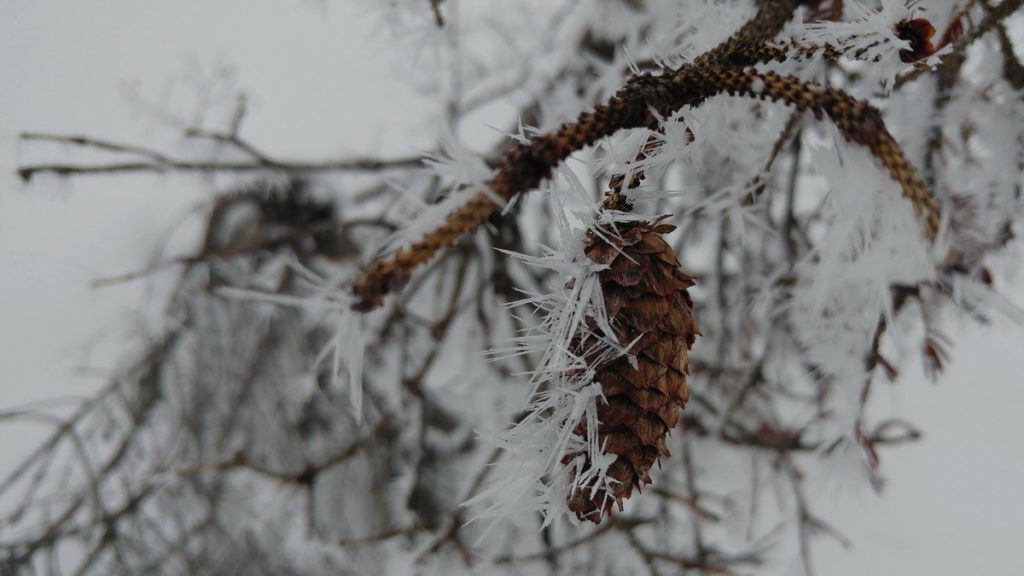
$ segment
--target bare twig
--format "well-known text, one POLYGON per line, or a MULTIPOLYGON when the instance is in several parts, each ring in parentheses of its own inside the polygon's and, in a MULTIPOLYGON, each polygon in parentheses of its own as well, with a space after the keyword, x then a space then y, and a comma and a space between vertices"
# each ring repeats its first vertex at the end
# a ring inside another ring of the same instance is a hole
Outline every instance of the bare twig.
POLYGON ((128 173, 205 172, 285 172, 293 174, 302 174, 324 172, 374 172, 386 170, 403 170, 421 167, 420 158, 401 158, 386 160, 363 158, 316 162, 277 160, 271 159, 259 152, 254 147, 228 135, 197 131, 192 134, 225 141, 256 157, 257 161, 210 161, 173 158, 158 151, 138 146, 113 142, 84 136, 25 133, 20 136, 25 141, 45 141, 72 145, 144 157, 142 161, 88 164, 49 163, 24 165, 17 169, 19 177, 26 182, 39 174, 52 174, 63 176, 128 173))

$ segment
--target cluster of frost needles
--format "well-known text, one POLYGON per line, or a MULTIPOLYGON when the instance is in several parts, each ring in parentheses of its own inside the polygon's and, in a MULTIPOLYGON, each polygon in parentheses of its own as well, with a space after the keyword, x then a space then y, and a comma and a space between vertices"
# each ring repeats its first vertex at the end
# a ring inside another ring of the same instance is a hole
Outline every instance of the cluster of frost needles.
MULTIPOLYGON (((797 24, 791 27, 792 37, 808 41, 817 46, 831 46, 863 62, 870 62, 871 66, 860 66, 857 71, 865 76, 861 84, 865 86, 878 86, 888 93, 893 87, 896 74, 908 66, 900 61, 900 51, 911 47, 909 42, 900 38, 894 25, 898 22, 925 16, 924 6, 919 2, 905 2, 901 0, 882 0, 880 9, 870 8, 854 0, 845 4, 850 11, 849 18, 843 21, 819 21, 797 24)), ((933 58, 929 63, 938 62, 933 58)))
POLYGON ((339 387, 343 380, 347 385, 350 405, 353 416, 361 423, 363 415, 363 369, 365 345, 360 319, 352 310, 351 295, 333 287, 340 281, 325 277, 292 258, 287 258, 284 264, 293 271, 311 293, 298 296, 230 287, 219 288, 218 292, 221 296, 271 305, 291 307, 303 310, 318 318, 317 322, 331 326, 332 336, 327 344, 321 348, 315 359, 312 369, 315 373, 328 358, 331 363, 330 372, 332 385, 339 387))

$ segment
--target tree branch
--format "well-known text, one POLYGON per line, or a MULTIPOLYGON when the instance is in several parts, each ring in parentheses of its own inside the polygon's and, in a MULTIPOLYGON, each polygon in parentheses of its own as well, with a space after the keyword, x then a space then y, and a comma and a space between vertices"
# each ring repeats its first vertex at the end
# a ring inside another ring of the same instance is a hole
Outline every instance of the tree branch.
POLYGON ((324 172, 371 172, 418 168, 422 166, 421 158, 398 158, 385 160, 366 158, 360 158, 314 162, 271 159, 237 137, 220 133, 192 130, 187 135, 212 139, 228 143, 254 157, 254 161, 210 161, 173 158, 153 149, 83 136, 33 133, 24 133, 19 136, 23 141, 45 141, 84 147, 124 154, 142 156, 146 160, 100 164, 72 164, 58 163, 30 164, 18 168, 17 173, 22 180, 28 182, 36 175, 48 173, 63 176, 126 173, 209 172, 266 172, 273 171, 301 174, 324 172))

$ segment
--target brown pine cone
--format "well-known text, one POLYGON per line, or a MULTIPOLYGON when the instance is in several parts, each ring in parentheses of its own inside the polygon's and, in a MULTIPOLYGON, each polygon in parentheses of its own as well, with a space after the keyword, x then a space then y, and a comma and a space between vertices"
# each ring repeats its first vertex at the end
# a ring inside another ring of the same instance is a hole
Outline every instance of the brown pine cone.
MULTIPOLYGON (((592 262, 610 265, 599 274, 608 317, 621 345, 629 346, 629 353, 597 367, 595 380, 601 384, 605 400, 597 409, 599 424, 597 445, 618 458, 607 469, 607 477, 615 482, 608 488, 592 485, 574 489, 568 496, 568 507, 581 519, 599 523, 615 501, 622 510, 622 500, 631 496, 633 489, 652 482, 648 472, 661 456, 669 457, 665 437, 677 424, 687 396, 688 351, 699 332, 692 314, 692 301, 686 289, 693 285, 692 278, 681 271, 675 253, 660 235, 673 230, 674 226, 645 223, 620 225, 619 236, 591 234, 585 252, 592 262)), ((567 455, 562 463, 581 467, 576 472, 585 472, 593 465, 585 451, 567 455)), ((573 431, 578 435, 586 437, 586 424, 582 422, 573 431)))

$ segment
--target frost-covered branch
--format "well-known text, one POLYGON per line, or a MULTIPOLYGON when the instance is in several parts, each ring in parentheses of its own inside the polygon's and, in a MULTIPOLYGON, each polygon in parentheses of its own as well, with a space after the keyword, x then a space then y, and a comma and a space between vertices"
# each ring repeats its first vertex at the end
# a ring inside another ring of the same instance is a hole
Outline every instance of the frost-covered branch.
MULTIPOLYGON (((568 155, 627 128, 656 127, 657 121, 650 111, 667 116, 683 108, 697 106, 711 97, 724 92, 782 101, 829 116, 850 142, 865 146, 882 162, 921 216, 926 238, 933 240, 938 232, 939 210, 935 200, 888 131, 877 110, 837 89, 819 90, 795 78, 753 73, 742 68, 762 61, 778 59, 778 53, 762 49, 774 37, 803 1, 760 2, 758 12, 728 39, 689 63, 658 76, 646 74, 635 76, 608 101, 549 135, 537 136, 508 151, 494 178, 484 184, 485 189, 460 205, 423 238, 385 260, 376 261, 353 285, 359 310, 370 310, 382 304, 384 295, 405 285, 414 270, 462 235, 474 231, 492 213, 518 195, 538 186, 568 155)), ((914 61, 934 51, 921 48, 902 60, 914 61)))

